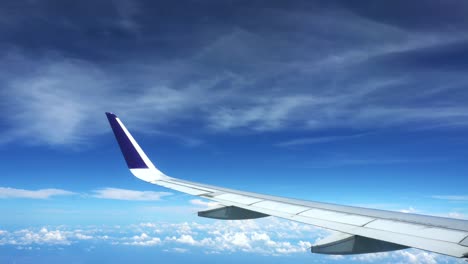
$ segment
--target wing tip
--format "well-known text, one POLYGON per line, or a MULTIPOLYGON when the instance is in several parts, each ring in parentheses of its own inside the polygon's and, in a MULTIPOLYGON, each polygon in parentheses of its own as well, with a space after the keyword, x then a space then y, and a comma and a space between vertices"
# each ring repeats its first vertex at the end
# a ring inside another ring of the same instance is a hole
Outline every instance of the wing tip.
POLYGON ((122 153, 125 159, 129 169, 145 168, 149 168, 149 163, 151 163, 149 160, 145 161, 145 155, 143 151, 139 148, 138 144, 113 112, 106 112, 106 115, 122 153))
POLYGON ((112 112, 105 112, 106 116, 109 118, 117 118, 117 116, 112 112))

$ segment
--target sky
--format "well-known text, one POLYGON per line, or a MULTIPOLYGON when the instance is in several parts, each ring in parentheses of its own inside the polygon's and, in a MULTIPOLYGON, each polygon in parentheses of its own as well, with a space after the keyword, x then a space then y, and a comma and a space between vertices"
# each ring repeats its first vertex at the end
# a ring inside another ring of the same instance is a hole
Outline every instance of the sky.
POLYGON ((105 116, 106 110, 117 114, 158 168, 170 176, 229 188, 309 200, 464 219, 468 219, 468 138, 468 15, 468 2, 455 0, 385 1, 159 1, 104 0, 100 1, 25 0, 0 2, 0 165, 0 263, 115 263, 167 261, 174 263, 256 263, 263 261, 276 263, 463 263, 456 259, 414 249, 385 253, 350 256, 327 256, 311 254, 308 247, 330 231, 271 217, 257 220, 225 221, 197 218, 196 212, 214 206, 211 202, 140 181, 129 172, 105 116))

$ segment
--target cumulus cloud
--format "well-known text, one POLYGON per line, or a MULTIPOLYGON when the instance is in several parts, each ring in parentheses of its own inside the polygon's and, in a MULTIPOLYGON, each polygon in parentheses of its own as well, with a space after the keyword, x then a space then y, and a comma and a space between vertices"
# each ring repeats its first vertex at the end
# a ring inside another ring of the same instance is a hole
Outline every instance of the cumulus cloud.
POLYGON ((183 224, 171 225, 181 235, 171 236, 167 236, 165 240, 167 243, 182 244, 186 244, 201 249, 206 253, 237 252, 237 251, 244 252, 256 253, 264 255, 286 255, 306 252, 310 247, 311 243, 300 239, 304 237, 313 237, 324 231, 309 226, 276 219, 269 219, 261 220, 260 222, 251 220, 241 221, 217 221, 212 224, 184 223, 183 224))
MULTIPOLYGON (((0 232, 0 245, 14 245, 26 249, 40 245, 57 246, 84 245, 88 242, 140 247, 152 247, 156 250, 178 253, 185 253, 191 251, 200 251, 206 254, 227 254, 237 252, 269 256, 287 256, 308 254, 313 241, 329 235, 329 231, 302 224, 275 218, 267 218, 259 220, 233 221, 214 221, 202 224, 194 222, 172 223, 154 222, 123 226, 82 226, 78 229, 64 226, 55 228, 47 227, 4 231, 0 232)), ((325 262, 336 261, 380 263, 456 263, 457 259, 413 249, 399 251, 360 255, 338 256, 314 255, 309 257, 325 262)))
POLYGON ((248 252, 266 255, 287 255, 307 251, 311 244, 303 238, 315 237, 318 233, 326 232, 319 229, 313 228, 309 226, 276 219, 270 219, 259 222, 250 220, 246 221, 219 221, 203 224, 193 222, 177 223, 143 223, 136 225, 102 228, 93 226, 76 229, 64 227, 52 230, 46 226, 36 230, 32 228, 16 231, 3 231, 0 235, 0 245, 30 245, 34 244, 57 245, 69 245, 75 243, 83 243, 90 240, 103 242, 111 244, 119 244, 131 246, 160 246, 171 249, 192 247, 207 253, 236 252, 248 252), (290 233, 286 237, 284 233, 290 233))
POLYGON ((177 242, 179 243, 193 245, 197 244, 197 243, 193 238, 191 235, 184 234, 179 237, 171 236, 173 237, 166 237, 166 240, 171 241, 177 242))
POLYGON ((76 193, 70 191, 59 189, 49 189, 29 190, 12 188, 4 187, 0 187, 0 198, 17 198, 40 199, 47 199, 54 196, 58 196, 75 195, 76 193))
POLYGON ((24 229, 12 232, 5 233, 0 239, 0 245, 27 245, 36 244, 59 245, 70 245, 71 241, 69 240, 69 236, 71 232, 60 230, 49 230, 44 227, 39 230, 24 229))
POLYGON ((156 201, 161 199, 161 197, 171 195, 171 193, 165 192, 143 191, 130 190, 126 189, 112 188, 102 188, 104 189, 95 190, 93 196, 93 197, 103 199, 125 200, 132 201, 156 201))
POLYGON ((407 250, 408 251, 403 251, 395 253, 394 254, 397 259, 399 256, 402 258, 401 262, 404 263, 415 263, 434 264, 439 263, 443 258, 438 255, 434 253, 425 252, 421 251, 407 250))
POLYGON ((132 241, 126 241, 121 244, 127 245, 140 246, 152 246, 157 245, 161 243, 161 239, 157 237, 151 237, 146 234, 146 233, 142 233, 139 235, 133 236, 130 240, 132 241))
POLYGON ((194 205, 200 206, 202 207, 211 208, 219 206, 220 205, 216 202, 210 201, 204 201, 200 199, 191 199, 189 202, 194 205))
POLYGON ((448 257, 434 253, 427 252, 413 249, 409 249, 407 250, 403 250, 391 252, 387 252, 370 254, 357 255, 348 257, 350 260, 358 262, 379 263, 419 263, 424 264, 447 263, 458 263, 458 259, 448 257))

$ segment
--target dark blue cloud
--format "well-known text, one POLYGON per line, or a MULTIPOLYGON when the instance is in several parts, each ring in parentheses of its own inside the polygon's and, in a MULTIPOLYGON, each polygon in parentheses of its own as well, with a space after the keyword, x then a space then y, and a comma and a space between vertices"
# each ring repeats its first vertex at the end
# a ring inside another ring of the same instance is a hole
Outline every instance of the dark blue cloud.
MULTIPOLYGON (((32 1, 8 2, 2 3, 1 41, 3 45, 20 47, 29 52, 46 52, 55 51, 69 56, 93 60, 121 60, 136 56, 144 57, 150 55, 156 58, 165 59, 183 58, 192 55, 221 36, 236 30, 243 30, 264 38, 272 47, 266 47, 269 56, 284 58, 284 54, 294 55, 295 51, 302 51, 301 41, 305 43, 315 52, 339 51, 357 45, 366 47, 373 38, 370 33, 363 39, 364 32, 373 30, 364 24, 354 32, 338 26, 355 22, 359 19, 348 14, 353 13, 366 19, 400 27, 404 29, 431 31, 450 30, 461 30, 467 26, 466 11, 468 6, 460 1, 451 1, 442 3, 438 1, 398 2, 370 1, 296 1, 292 2, 276 1, 229 1, 225 2, 211 1, 158 2, 150 1, 100 1, 96 3, 88 1, 70 2, 48 0, 36 2, 32 1), (297 43, 299 50, 294 45, 284 45, 287 40, 297 43), (277 49, 277 53, 269 53, 270 49, 277 49)), ((256 48, 256 52, 261 52, 262 48, 256 48)))
POLYGON ((468 40, 464 39, 453 43, 447 43, 406 51, 393 52, 379 57, 376 57, 374 63, 379 64, 389 68, 391 67, 402 71, 406 70, 418 69, 432 71, 465 71, 468 67, 468 40))
POLYGON ((286 2, 282 1, 191 1, 175 2, 135 1, 100 1, 96 3, 89 1, 74 2, 49 0, 37 1, 1 2, 0 44, 4 51, 13 47, 31 55, 58 53, 64 56, 100 62, 143 60, 150 62, 192 58, 214 43, 219 42, 208 58, 196 58, 193 62, 217 69, 221 66, 232 71, 253 71, 249 66, 275 62, 280 63, 302 60, 312 60, 356 48, 367 49, 379 42, 392 41, 405 38, 404 31, 419 32, 444 32, 455 31, 461 33, 468 27, 468 21, 465 15, 468 10, 467 4, 461 1, 420 1, 416 2, 396 1, 303 1, 286 2))
MULTIPOLYGON (((463 88, 468 82, 461 72, 466 69, 467 50, 466 17, 461 15, 467 7, 461 2, 449 1, 444 4, 433 1, 404 2, 362 1, 194 1, 174 2, 132 1, 66 2, 58 1, 4 2, 0 4, 0 56, 4 64, 0 72, 3 98, 22 98, 2 103, 10 114, 6 124, 52 122, 66 128, 63 133, 45 134, 40 138, 55 137, 54 143, 76 141, 74 131, 80 131, 81 135, 91 135, 105 129, 105 123, 91 114, 97 111, 122 111, 145 124, 151 121, 142 121, 141 113, 152 113, 152 120, 169 130, 188 131, 183 127, 198 126, 197 131, 275 131, 291 127, 310 130, 319 128, 340 127, 363 129, 407 123, 413 120, 432 123, 451 123, 460 121, 468 112, 462 101, 468 94, 463 88), (72 123, 57 117, 57 111, 45 106, 61 103, 64 113, 80 113, 72 123), (96 129, 84 132, 83 124, 95 119, 96 129), (42 113, 32 121, 20 113, 30 111, 42 113), (437 108, 441 116, 431 115, 429 108, 437 108), (125 100, 130 95, 133 101, 125 100)), ((32 133, 42 127, 39 123, 32 133)))
POLYGON ((347 8, 359 15, 373 20, 380 23, 384 23, 404 29, 416 32, 420 31, 439 32, 450 31, 463 33, 468 25, 468 18, 466 14, 468 10, 468 2, 464 1, 451 0, 445 1, 432 0, 416 1, 406 1, 402 0, 390 1, 379 0, 375 1, 357 0, 359 1, 343 1, 347 8))

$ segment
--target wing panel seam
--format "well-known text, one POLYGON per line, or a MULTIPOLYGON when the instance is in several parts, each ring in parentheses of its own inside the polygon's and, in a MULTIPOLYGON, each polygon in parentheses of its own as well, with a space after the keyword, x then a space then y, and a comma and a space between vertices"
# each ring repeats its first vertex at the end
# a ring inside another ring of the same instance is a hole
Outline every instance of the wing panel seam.
POLYGON ((262 200, 255 202, 254 202, 250 204, 247 205, 250 206, 251 206, 264 201, 268 201, 269 200, 262 199, 262 200))
MULTIPOLYGON (((175 185, 182 187, 183 187, 200 191, 206 192, 205 194, 197 195, 195 196, 199 196, 209 194, 215 193, 215 192, 205 189, 201 189, 196 187, 190 186, 179 184, 172 182, 165 181, 160 179, 159 182, 163 182, 175 185)), ((154 181, 156 182, 151 182, 157 185, 160 185, 157 183, 158 181, 154 181)), ((171 189, 170 187, 166 187, 166 186, 161 185, 160 186, 171 189)))
POLYGON ((312 209, 314 209, 309 207, 308 209, 301 211, 295 214, 296 215, 298 215, 305 212, 312 210, 312 209))
POLYGON ((376 218, 368 222, 361 226, 362 227, 368 228, 367 227, 367 225, 373 222, 382 219, 380 218, 376 218))
POLYGON ((468 235, 462 239, 457 243, 460 244, 466 239, 468 239, 468 235))

